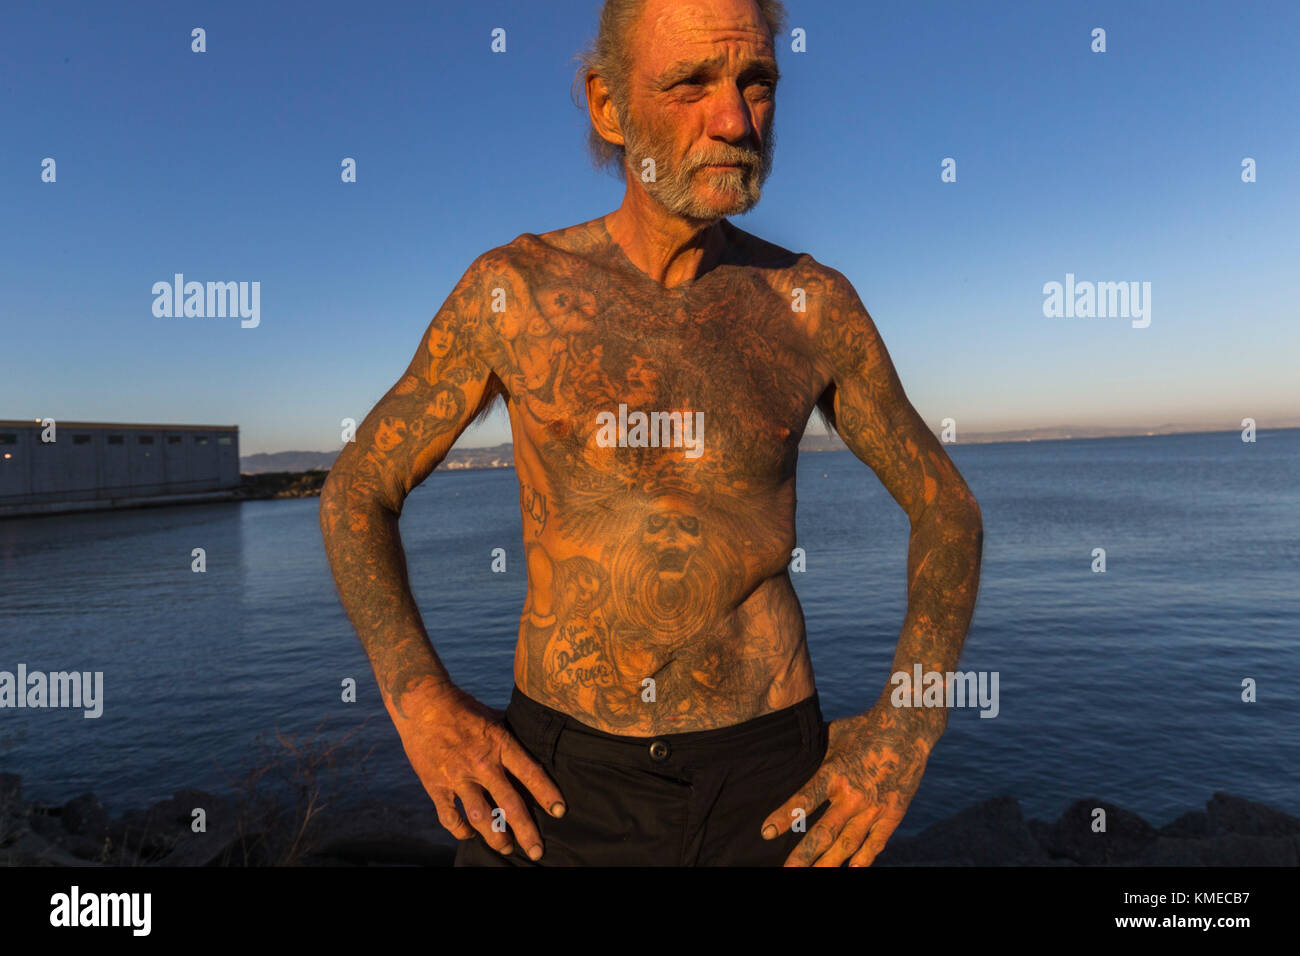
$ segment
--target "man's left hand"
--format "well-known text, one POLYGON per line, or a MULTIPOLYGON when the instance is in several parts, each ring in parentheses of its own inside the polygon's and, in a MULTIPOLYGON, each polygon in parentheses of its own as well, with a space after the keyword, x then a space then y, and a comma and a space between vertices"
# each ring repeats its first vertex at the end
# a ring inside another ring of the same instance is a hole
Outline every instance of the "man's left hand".
POLYGON ((840 866, 847 860, 851 866, 870 866, 900 823, 921 780, 928 757, 942 729, 934 720, 937 713, 897 708, 884 701, 863 714, 830 722, 827 752, 816 774, 794 795, 764 821, 760 832, 769 840, 789 830, 797 820, 810 818, 816 809, 829 800, 829 807, 787 858, 785 866, 840 866))

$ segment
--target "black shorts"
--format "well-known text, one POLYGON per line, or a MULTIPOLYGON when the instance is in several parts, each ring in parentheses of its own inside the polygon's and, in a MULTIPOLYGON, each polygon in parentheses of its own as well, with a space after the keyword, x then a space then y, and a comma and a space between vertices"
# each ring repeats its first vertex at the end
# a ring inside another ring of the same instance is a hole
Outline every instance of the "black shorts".
MULTIPOLYGON (((630 737, 604 733, 527 697, 516 686, 506 712, 506 725, 557 785, 568 808, 563 818, 553 819, 516 780, 510 778, 532 814, 543 840, 544 856, 532 862, 518 843, 508 857, 493 850, 479 834, 459 843, 455 866, 572 866, 576 865, 725 866, 781 865, 806 832, 788 832, 771 841, 760 838, 761 824, 815 774, 825 755, 828 737, 816 694, 791 707, 725 728, 648 737, 630 737)), ((806 828, 815 823, 824 807, 806 815, 806 828)))

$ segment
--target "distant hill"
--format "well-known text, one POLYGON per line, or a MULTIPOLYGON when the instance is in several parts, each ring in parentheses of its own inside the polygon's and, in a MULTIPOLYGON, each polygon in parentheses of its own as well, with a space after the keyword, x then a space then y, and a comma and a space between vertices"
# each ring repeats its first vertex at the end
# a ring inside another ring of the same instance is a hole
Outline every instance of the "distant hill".
POLYGON ((240 457, 240 471, 246 474, 257 474, 269 472, 302 472, 314 470, 329 470, 338 452, 300 451, 286 451, 274 453, 260 453, 240 457))
MULTIPOLYGON (((1025 442, 1039 440, 1057 440, 1152 436, 1182 434, 1218 433, 1239 431, 1240 417, 1235 422, 1230 415, 1223 421, 1208 423, 1169 423, 1151 426, 1078 426, 1066 425, 998 431, 963 431, 959 425, 957 435, 958 443, 1025 442)), ((1300 421, 1265 419, 1257 425, 1258 433, 1300 427, 1300 421)))
MULTIPOLYGON (((285 451, 274 453, 260 453, 240 457, 241 472, 248 474, 305 472, 315 470, 329 470, 338 452, 310 451, 285 451)), ((459 470, 510 467, 514 466, 512 443, 506 443, 482 448, 453 448, 439 466, 439 470, 459 470)), ((843 450, 847 446, 836 436, 808 435, 800 442, 801 451, 822 451, 843 450)))
MULTIPOLYGON (((1084 426, 1064 425, 994 431, 963 430, 959 422, 956 436, 958 444, 981 444, 985 443, 1151 436, 1182 434, 1232 432, 1240 429, 1229 415, 1226 421, 1207 423, 1168 423, 1151 426, 1084 426)), ((800 451, 821 451, 844 450, 847 446, 836 436, 806 436, 800 443, 800 451)), ((1300 427, 1300 420, 1266 419, 1257 426, 1259 433, 1300 427)), ((942 435, 940 429, 931 429, 936 436, 942 435)))
MULTIPOLYGON (((339 452, 311 451, 285 451, 274 453, 263 453, 241 456, 240 463, 241 472, 248 474, 259 474, 271 472, 303 472, 315 470, 329 470, 339 452)), ((459 470, 477 468, 513 467, 512 445, 508 443, 485 448, 453 448, 439 466, 439 470, 459 470)))

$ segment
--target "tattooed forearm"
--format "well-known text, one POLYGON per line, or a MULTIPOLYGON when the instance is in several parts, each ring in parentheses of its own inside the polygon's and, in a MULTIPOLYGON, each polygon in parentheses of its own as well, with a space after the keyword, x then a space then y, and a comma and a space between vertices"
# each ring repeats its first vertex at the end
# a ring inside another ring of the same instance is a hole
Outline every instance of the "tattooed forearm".
MULTIPOLYGON (((870 466, 912 520, 908 557, 908 605, 894 660, 894 672, 911 672, 918 663, 924 672, 953 672, 973 614, 978 588, 983 536, 981 515, 977 502, 947 454, 908 401, 884 345, 857 294, 842 276, 832 273, 817 286, 817 335, 834 369, 834 380, 819 405, 853 452, 870 466)), ((931 744, 946 727, 947 709, 923 707, 895 715, 893 720, 917 728, 931 744)), ((891 685, 887 684, 880 702, 887 702, 891 685)))
MULTIPOLYGON (((935 672, 946 675, 956 670, 960 652, 973 614, 978 588, 983 536, 982 521, 977 503, 967 490, 953 491, 951 503, 930 507, 912 527, 908 560, 908 607, 893 663, 893 673, 911 672, 918 663, 923 673, 935 672)), ((917 707, 904 714, 923 727, 930 741, 936 740, 947 726, 947 707, 917 707)), ((881 699, 887 699, 894 685, 888 685, 881 699)))
POLYGON ((449 677, 427 637, 409 587, 396 514, 374 500, 337 484, 322 500, 322 522, 336 529, 326 536, 328 554, 342 602, 370 660, 386 704, 402 717, 410 717, 403 706, 405 695, 416 688, 433 692, 449 683, 449 677))
POLYGON ((451 682, 429 641, 409 585, 398 525, 404 499, 439 463, 468 423, 494 396, 500 384, 480 355, 481 347, 475 332, 487 290, 483 287, 481 262, 468 272, 430 324, 421 345, 405 374, 372 410, 357 430, 356 439, 341 451, 321 492, 320 519, 325 545, 339 595, 369 657, 386 704, 397 716, 408 716, 402 701, 413 691, 435 695, 451 682))

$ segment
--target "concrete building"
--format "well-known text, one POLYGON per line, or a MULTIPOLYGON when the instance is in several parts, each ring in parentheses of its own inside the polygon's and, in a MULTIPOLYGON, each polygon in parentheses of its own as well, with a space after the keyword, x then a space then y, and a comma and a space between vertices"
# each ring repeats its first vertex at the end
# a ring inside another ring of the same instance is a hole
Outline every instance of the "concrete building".
POLYGON ((228 499, 240 483, 238 426, 221 426, 102 423, 55 421, 51 441, 42 441, 51 431, 39 421, 0 421, 0 517, 159 504, 228 499))

